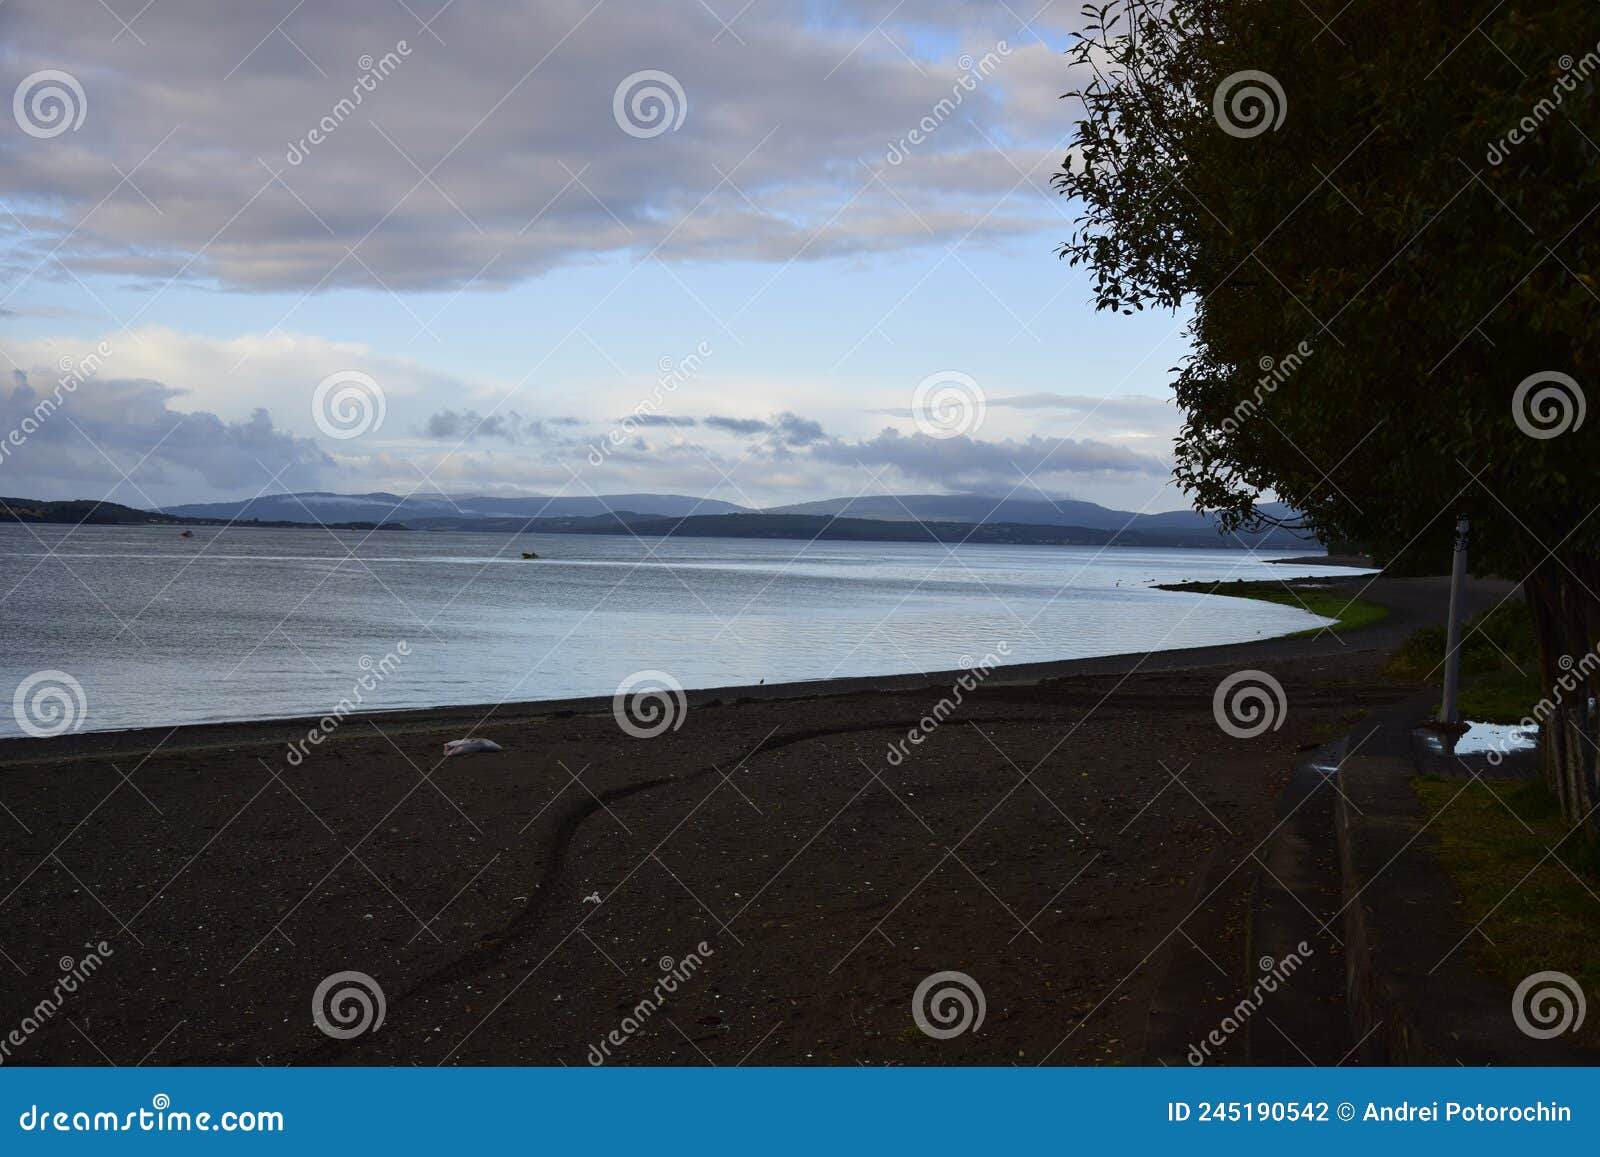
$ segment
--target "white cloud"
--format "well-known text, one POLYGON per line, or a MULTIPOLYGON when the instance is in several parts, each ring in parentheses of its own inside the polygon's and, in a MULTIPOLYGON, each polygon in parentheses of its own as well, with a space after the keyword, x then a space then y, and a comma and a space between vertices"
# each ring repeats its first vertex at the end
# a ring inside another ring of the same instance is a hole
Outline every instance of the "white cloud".
POLYGON ((256 410, 233 422, 206 411, 173 409, 174 391, 148 379, 88 378, 82 382, 53 373, 14 372, 8 387, 0 387, 0 438, 5 440, 0 462, 0 491, 16 498, 103 498, 142 507, 183 500, 198 492, 246 492, 267 486, 277 474, 280 488, 304 489, 315 485, 333 461, 312 441, 281 430, 264 408, 256 410))
POLYGON ((1001 494, 1016 486, 1039 487, 1066 477, 1086 478, 1103 475, 1131 475, 1164 476, 1169 468, 1159 459, 1096 440, 1034 436, 996 441, 971 437, 935 438, 923 433, 905 435, 889 427, 872 439, 853 443, 834 440, 816 445, 812 455, 826 462, 891 467, 904 481, 930 483, 951 491, 980 491, 997 488, 1001 494))
MULTIPOLYGON (((660 415, 673 421, 641 425, 596 464, 590 453, 650 392, 652 381, 614 375, 560 387, 465 378, 419 360, 386 355, 361 344, 290 332, 220 337, 149 327, 104 337, 103 390, 84 388, 70 410, 127 470, 171 428, 218 431, 216 448, 180 436, 134 476, 162 502, 250 493, 287 462, 286 486, 335 490, 442 488, 458 494, 552 492, 571 485, 603 492, 674 490, 763 504, 855 493, 876 473, 895 488, 1009 489, 1031 471, 1037 484, 1063 493, 1089 486, 1098 496, 1133 492, 1165 474, 1167 446, 1179 416, 1168 401, 1151 398, 991 391, 982 437, 941 442, 916 435, 907 410, 889 410, 900 429, 886 430, 857 404, 866 382, 745 377, 709 358, 674 391, 660 415), (386 394, 383 426, 349 441, 326 438, 314 422, 311 400, 319 380, 350 368, 370 375, 386 394)), ((116 480, 88 443, 63 431, 50 452, 68 455, 57 464, 41 452, 8 463, 11 494, 44 498, 84 496, 84 482, 116 480)), ((82 340, 47 336, 8 346, 35 386, 55 381, 59 361, 80 359, 92 346, 82 340)))
POLYGON ((187 408, 208 410, 230 420, 242 420, 259 408, 269 409, 281 427, 309 436, 317 433, 311 405, 316 386, 326 376, 344 370, 358 370, 375 378, 403 421, 408 399, 451 398, 492 398, 501 393, 493 383, 469 382, 411 359, 385 354, 356 342, 337 342, 310 335, 282 331, 220 338, 159 327, 143 327, 90 341, 54 336, 8 343, 9 357, 32 373, 54 379, 53 366, 85 357, 100 342, 109 350, 100 376, 157 381, 187 408))
MULTIPOLYGON (((1002 7, 949 5, 891 16, 884 28, 825 25, 798 1, 750 6, 728 35, 702 6, 553 0, 445 5, 428 31, 392 0, 307 4, 286 15, 273 6, 239 5, 219 19, 214 0, 162 0, 140 12, 133 39, 95 12, 49 0, 14 0, 2 12, 5 74, 64 68, 80 79, 89 105, 83 129, 46 141, 9 133, 0 139, 0 163, 29 235, 12 243, 11 270, 26 275, 52 251, 80 276, 211 278, 231 288, 307 290, 348 285, 412 288, 505 283, 604 252, 785 261, 1035 230, 1055 213, 1042 189, 1049 163, 1009 199, 1023 169, 1053 160, 1064 122, 1044 114, 1052 88, 1068 88, 1065 62, 1002 7), (1004 39, 1016 45, 900 167, 888 169, 884 152, 948 98, 961 72, 956 59, 916 62, 905 55, 911 25, 941 23, 979 58, 1004 39), (681 129, 644 140, 624 133, 613 120, 613 92, 623 77, 645 68, 670 72, 682 85, 688 106, 681 129), (363 63, 393 53, 387 75, 362 89, 363 63)), ((61 276, 53 261, 38 276, 61 276)))

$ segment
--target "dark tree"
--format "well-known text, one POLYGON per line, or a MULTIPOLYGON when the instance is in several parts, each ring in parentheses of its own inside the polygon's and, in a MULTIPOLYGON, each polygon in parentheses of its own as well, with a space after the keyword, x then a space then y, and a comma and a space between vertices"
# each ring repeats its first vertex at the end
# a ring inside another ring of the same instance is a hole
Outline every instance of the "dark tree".
POLYGON ((1547 770, 1569 818, 1598 831, 1597 721, 1588 701, 1600 686, 1600 415, 1584 421, 1589 397, 1600 389, 1600 288, 1593 274, 1600 219, 1600 7, 1587 0, 1559 0, 1527 6, 1458 0, 1123 0, 1087 8, 1088 26, 1069 56, 1086 78, 1073 151, 1056 182, 1082 209, 1061 256, 1092 271, 1099 308, 1189 311, 1193 348, 1173 384, 1188 418, 1177 443, 1177 477, 1201 507, 1221 511, 1231 527, 1259 522, 1254 500, 1269 491, 1295 507, 1322 538, 1359 541, 1396 569, 1437 571, 1447 563, 1451 528, 1459 512, 1471 517, 1474 569, 1520 579, 1536 623, 1549 713, 1541 738, 1547 770))

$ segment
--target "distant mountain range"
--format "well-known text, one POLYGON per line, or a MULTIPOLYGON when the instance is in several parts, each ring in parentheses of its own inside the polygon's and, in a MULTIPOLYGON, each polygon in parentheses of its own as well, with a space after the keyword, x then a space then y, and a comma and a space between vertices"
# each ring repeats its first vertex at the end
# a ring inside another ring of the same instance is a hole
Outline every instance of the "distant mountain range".
POLYGON ((598 496, 554 497, 535 496, 512 498, 478 496, 451 498, 435 494, 402 496, 383 492, 354 495, 317 492, 273 494, 242 501, 187 504, 164 508, 165 513, 186 517, 233 519, 290 520, 309 524, 332 520, 399 521, 414 529, 457 529, 478 530, 520 526, 530 518, 586 517, 617 512, 678 517, 692 512, 700 514, 749 513, 748 508, 717 500, 670 494, 618 494, 598 496), (479 525, 487 520, 495 526, 479 525))
MULTIPOLYGON (((183 516, 157 511, 144 510, 106 501, 85 499, 53 501, 0 496, 0 523, 15 522, 34 524, 108 525, 223 525, 228 519, 183 516)), ((248 525, 285 528, 321 525, 329 529, 369 530, 374 529, 407 529, 399 524, 353 521, 314 523, 303 520, 249 520, 248 525)))
MULTIPOLYGON (((151 511, 91 500, 51 501, 0 497, 0 521, 106 524, 321 526, 338 529, 673 536, 911 542, 922 541, 1064 545, 1119 545, 1143 547, 1316 549, 1315 539, 1283 530, 1222 537, 1213 517, 1189 511, 1145 514, 1117 511, 1086 502, 933 495, 840 499, 756 511, 723 501, 666 494, 507 498, 314 493, 271 495, 245 501, 187 504, 151 511)), ((1266 506, 1269 513, 1288 514, 1286 507, 1266 506)))
MULTIPOLYGON (((660 536, 858 541, 924 542, 1035 545, 1111 545, 1170 548, 1215 548, 1239 544, 1221 541, 1214 528, 1172 529, 1109 528, 1037 523, 875 519, 772 511, 678 517, 644 516, 624 512, 580 518, 532 520, 526 527, 528 533, 601 534, 629 533, 643 538, 660 536)), ((1313 544, 1290 537, 1267 546, 1304 552, 1313 544)))
MULTIPOLYGON (((246 501, 188 504, 165 508, 165 514, 214 520, 400 523, 411 529, 497 532, 689 534, 719 537, 812 537, 833 519, 827 537, 912 541, 948 534, 977 541, 999 541, 993 529, 980 535, 954 534, 951 526, 1011 527, 1009 541, 1061 541, 1061 536, 1014 528, 1047 527, 1073 532, 1075 542, 1124 542, 1130 545, 1201 546, 1306 549, 1315 539, 1280 529, 1222 537, 1213 516, 1189 510, 1140 515, 1081 501, 963 495, 907 495, 833 499, 757 510, 724 501, 672 494, 617 494, 569 497, 401 496, 385 493, 352 495, 312 492, 293 495, 270 495, 246 501), (941 524, 938 534, 908 529, 916 524, 941 524), (840 527, 840 521, 870 525, 840 527)), ((1289 508, 1277 503, 1262 505, 1266 512, 1286 517, 1289 508)))
MULTIPOLYGON (((1116 510, 1085 501, 962 495, 906 495, 835 499, 771 508, 766 513, 818 514, 893 521, 947 521, 977 523, 997 522, 1080 527, 1105 530, 1172 531, 1217 533, 1215 517, 1192 510, 1145 514, 1116 510)), ((1283 518, 1291 514, 1287 506, 1279 502, 1262 504, 1261 510, 1283 518)), ((1277 533, 1302 542, 1306 540, 1282 531, 1277 533)))

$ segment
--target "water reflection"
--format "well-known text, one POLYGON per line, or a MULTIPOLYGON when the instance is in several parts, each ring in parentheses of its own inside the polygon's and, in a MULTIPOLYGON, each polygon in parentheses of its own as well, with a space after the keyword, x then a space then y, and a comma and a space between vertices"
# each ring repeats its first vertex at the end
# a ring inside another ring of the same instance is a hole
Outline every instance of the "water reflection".
MULTIPOLYGON (((1015 663, 1244 642, 1317 627, 1327 621, 1295 607, 1150 589, 1155 584, 1349 574, 1341 568, 1278 565, 1243 551, 683 539, 641 541, 623 537, 200 528, 186 541, 168 527, 0 527, 0 631, 0 694, 36 670, 71 672, 87 691, 89 730, 321 713, 347 694, 362 665, 408 642, 406 663, 372 693, 371 710, 608 695, 632 672, 665 669, 688 689, 953 669, 1007 641, 1015 663)), ((0 734, 18 734, 9 712, 0 711, 0 734)))
POLYGON ((1468 721, 1463 729, 1449 729, 1436 724, 1425 725, 1412 730, 1412 742, 1419 768, 1427 773, 1441 775, 1477 775, 1498 778, 1530 778, 1536 773, 1535 756, 1539 728, 1468 721))

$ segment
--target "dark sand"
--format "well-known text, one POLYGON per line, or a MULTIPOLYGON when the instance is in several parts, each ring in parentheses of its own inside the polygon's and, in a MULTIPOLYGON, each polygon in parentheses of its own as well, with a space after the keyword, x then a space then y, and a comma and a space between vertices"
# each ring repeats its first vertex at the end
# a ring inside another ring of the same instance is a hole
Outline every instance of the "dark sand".
MULTIPOLYGON (((52 992, 59 960, 104 939, 114 952, 6 1062, 30 1064, 580 1064, 654 987, 664 965, 707 945, 703 966, 620 1047, 610 1064, 1139 1063, 1149 1008, 1172 944, 1192 938, 1243 987, 1252 971, 1246 933, 1254 850, 1269 832, 1296 752, 1346 730, 1370 708, 1415 692, 1377 673, 1389 648, 1415 626, 1441 616, 1443 587, 1437 580, 1376 580, 1365 595, 1393 608, 1390 619, 1360 632, 998 671, 897 767, 886 762, 887 747, 951 692, 952 675, 692 694, 681 728, 650 740, 624 735, 605 702, 409 712, 348 721, 299 768, 285 764, 286 742, 305 736, 304 720, 0 741, 0 827, 7 833, 0 893, 0 1037, 52 992), (1289 705, 1283 728, 1251 740, 1229 739, 1214 721, 1211 697, 1221 677, 1250 666, 1280 679, 1289 705), (350 1041, 330 1040, 311 1021, 312 994, 324 977, 348 969, 375 976, 388 1001, 382 1028, 350 1041), (924 976, 952 968, 972 975, 988 1001, 981 1030, 935 1041, 913 1025, 911 995, 924 976), (469 730, 506 751, 440 761, 441 744, 469 730), (1226 880, 1197 912, 1197 878, 1226 880)), ((1473 607, 1492 604, 1506 588, 1475 586, 1473 607)))

